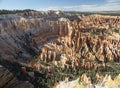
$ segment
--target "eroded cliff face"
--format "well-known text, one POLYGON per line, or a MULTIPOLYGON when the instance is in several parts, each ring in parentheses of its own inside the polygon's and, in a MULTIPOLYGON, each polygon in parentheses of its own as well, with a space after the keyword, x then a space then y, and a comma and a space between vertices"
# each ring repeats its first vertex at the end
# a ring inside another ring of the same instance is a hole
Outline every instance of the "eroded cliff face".
MULTIPOLYGON (((76 15, 69 14, 58 11, 58 12, 54 11, 44 12, 36 12, 32 11, 28 12, 18 13, 16 14, 0 15, 0 52, 1 64, 3 59, 12 62, 18 63, 24 66, 35 68, 38 71, 42 71, 44 70, 45 72, 52 73, 56 71, 56 68, 60 68, 64 71, 67 69, 73 69, 70 71, 75 71, 80 69, 78 68, 81 68, 87 70, 96 70, 94 71, 105 70, 111 67, 109 63, 118 62, 120 61, 120 17, 116 16, 110 16, 96 15, 98 14, 88 16, 76 15)), ((34 70, 33 72, 30 74, 34 74, 34 70)), ((117 75, 119 72, 118 70, 117 75)), ((27 70, 24 71, 27 72, 27 70)), ((25 67, 23 68, 26 69, 25 67)))
MULTIPOLYGON (((2 58, 12 60, 25 62, 25 63, 29 61, 31 59, 33 59, 33 55, 34 56, 40 51, 42 46, 45 44, 50 42, 58 37, 58 35, 63 36, 61 35, 66 35, 66 32, 64 32, 68 29, 64 30, 63 30, 66 24, 66 22, 59 22, 58 20, 54 21, 47 19, 49 20, 44 20, 48 18, 42 18, 42 16, 46 13, 41 14, 43 15, 37 14, 34 16, 35 12, 31 12, 30 16, 25 16, 19 13, 20 14, 5 15, 1 15, 0 18, 0 48, 1 56, 2 58), (32 15, 33 17, 31 17, 32 15)), ((49 17, 49 14, 48 15, 49 17)))

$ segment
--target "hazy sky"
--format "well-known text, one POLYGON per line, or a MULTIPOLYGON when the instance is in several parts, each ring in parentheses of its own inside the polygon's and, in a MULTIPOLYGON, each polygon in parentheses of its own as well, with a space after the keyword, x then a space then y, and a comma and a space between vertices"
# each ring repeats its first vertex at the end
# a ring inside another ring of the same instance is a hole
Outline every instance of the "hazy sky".
POLYGON ((115 10, 113 11, 117 10, 120 10, 120 0, 0 0, 0 9, 28 9, 43 10, 64 10, 79 11, 102 11, 115 10))

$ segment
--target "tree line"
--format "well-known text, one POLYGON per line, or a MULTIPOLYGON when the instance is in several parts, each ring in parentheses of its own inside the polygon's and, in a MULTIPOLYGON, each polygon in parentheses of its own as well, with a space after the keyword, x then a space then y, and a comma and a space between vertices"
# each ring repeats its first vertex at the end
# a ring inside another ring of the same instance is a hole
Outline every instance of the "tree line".
POLYGON ((36 11, 31 9, 19 10, 7 10, 3 9, 1 10, 0 11, 0 15, 3 14, 14 14, 24 12, 34 11, 36 11))

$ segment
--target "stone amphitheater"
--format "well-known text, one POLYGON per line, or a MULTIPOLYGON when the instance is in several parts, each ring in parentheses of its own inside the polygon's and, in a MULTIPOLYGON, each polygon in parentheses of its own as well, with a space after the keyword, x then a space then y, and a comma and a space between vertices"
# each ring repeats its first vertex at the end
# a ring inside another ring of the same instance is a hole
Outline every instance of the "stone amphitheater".
MULTIPOLYGON (((74 70, 79 69, 81 66, 83 69, 90 70, 95 69, 96 71, 101 70, 105 70, 109 66, 108 63, 119 62, 120 62, 120 17, 118 16, 107 16, 95 14, 87 16, 81 15, 82 14, 77 15, 65 13, 60 11, 53 11, 43 12, 32 11, 28 12, 23 12, 14 14, 0 15, 0 64, 9 69, 9 66, 7 66, 7 63, 2 63, 7 61, 11 63, 15 63, 19 64, 23 66, 31 67, 39 71, 41 70, 45 70, 52 73, 53 72, 55 68, 53 67, 55 66, 64 69, 68 69, 71 68, 74 70), (54 66, 46 66, 41 63, 42 62, 46 63, 50 63, 54 66), (37 57, 37 60, 34 58, 37 57)), ((9 72, 5 73, 4 75, 8 74, 8 79, 13 80, 11 79, 12 75, 9 72)), ((4 81, 1 87, 1 83, 0 85, 1 88, 11 88, 9 87, 5 87, 4 81)), ((32 84, 21 84, 17 86, 26 85, 24 86, 29 85, 30 86, 32 84)), ((0 70, 5 70, 1 67, 0 67, 0 70)), ((4 80, 2 79, 0 75, 0 80, 4 80)), ((2 76, 4 72, 1 74, 2 76)), ((62 88, 64 87, 59 87, 62 88)))

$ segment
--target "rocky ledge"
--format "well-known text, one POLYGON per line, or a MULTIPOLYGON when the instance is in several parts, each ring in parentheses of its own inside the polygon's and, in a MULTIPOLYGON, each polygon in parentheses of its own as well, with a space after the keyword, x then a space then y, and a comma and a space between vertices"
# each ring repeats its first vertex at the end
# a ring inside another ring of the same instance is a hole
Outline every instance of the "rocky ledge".
POLYGON ((8 71, 10 70, 8 70, 2 66, 0 64, 0 88, 34 88, 34 86, 30 83, 28 81, 24 82, 26 81, 22 82, 24 81, 18 81, 16 77, 10 72, 8 71))

